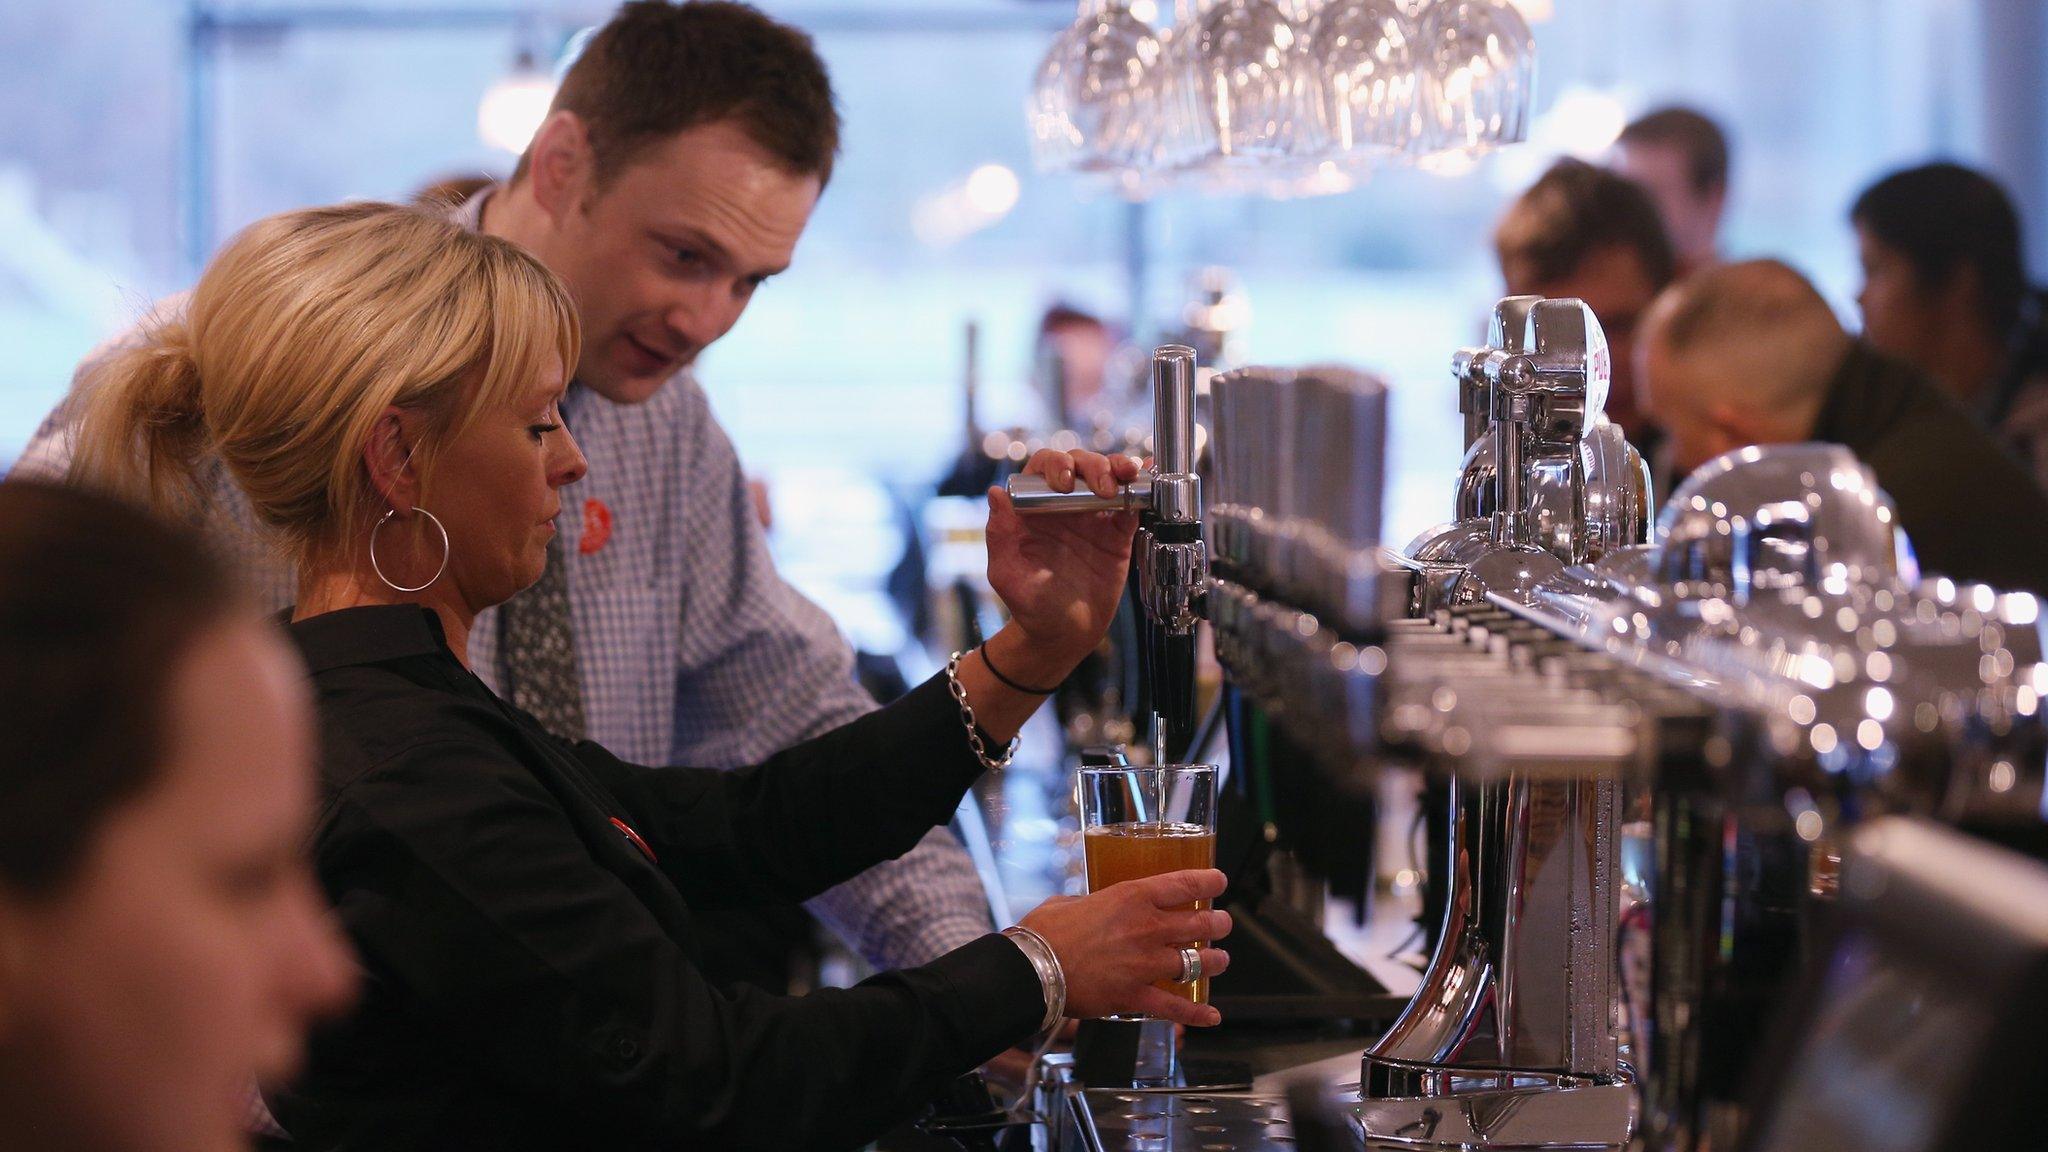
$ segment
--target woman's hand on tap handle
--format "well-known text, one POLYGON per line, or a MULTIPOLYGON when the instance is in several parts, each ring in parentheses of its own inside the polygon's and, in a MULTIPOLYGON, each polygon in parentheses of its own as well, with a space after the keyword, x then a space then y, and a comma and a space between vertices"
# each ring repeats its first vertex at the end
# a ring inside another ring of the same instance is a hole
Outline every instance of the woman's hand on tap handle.
MULTIPOLYGON (((991 487, 987 536, 989 582, 1010 613, 1010 624, 1003 632, 1018 632, 994 653, 1005 674, 1030 684, 1055 685, 1097 645, 1108 628, 1124 590, 1137 514, 1128 512, 1020 517, 1003 489, 991 487)), ((1140 474, 1135 459, 1080 450, 1068 452, 1046 449, 1033 454, 1023 471, 1044 477, 1049 487, 1064 494, 1082 485, 1107 499, 1140 474)))
MULTIPOLYGON (((1181 906, 1221 896, 1227 884, 1223 873, 1212 868, 1171 872, 1123 882, 1084 897, 1053 897, 1022 919, 1022 924, 1042 936, 1058 958, 1067 983, 1067 1014, 1078 1019, 1138 1013, 1191 1026, 1212 1026, 1222 1019, 1214 1007, 1197 1004, 1154 986, 1179 979, 1182 947, 1191 942, 1220 940, 1232 930, 1230 913, 1218 910, 1185 910, 1181 906)), ((1228 953, 1214 947, 1201 948, 1203 976, 1212 978, 1228 969, 1228 953)))

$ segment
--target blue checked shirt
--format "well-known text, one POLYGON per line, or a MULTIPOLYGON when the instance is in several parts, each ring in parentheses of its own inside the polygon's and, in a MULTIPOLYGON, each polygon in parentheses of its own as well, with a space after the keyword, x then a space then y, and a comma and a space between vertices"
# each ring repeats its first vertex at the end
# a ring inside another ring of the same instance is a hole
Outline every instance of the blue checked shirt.
MULTIPOLYGON (((875 706, 853 678, 851 649, 826 614, 779 577, 753 512, 735 450, 690 371, 684 370, 643 405, 618 405, 582 387, 571 387, 563 414, 590 465, 587 477, 562 489, 561 534, 588 736, 628 762, 730 767, 762 761, 777 750, 843 724, 875 706), (610 537, 586 552, 582 546, 599 504, 610 514, 610 537)), ((920 965, 993 929, 979 876, 956 836, 941 827, 903 857, 877 866, 805 905, 871 963, 884 969, 920 965)), ((296 594, 291 573, 258 540, 253 512, 217 462, 204 475, 221 537, 242 554, 260 596, 273 609, 288 605, 296 594)), ((13 475, 62 477, 70 460, 80 392, 77 387, 46 420, 15 468, 13 475)), ((499 631, 494 610, 478 618, 470 639, 471 665, 495 688, 499 631)), ((130 335, 102 347, 78 371, 82 381, 99 358, 130 335)), ((460 213, 473 227, 480 197, 460 213)))

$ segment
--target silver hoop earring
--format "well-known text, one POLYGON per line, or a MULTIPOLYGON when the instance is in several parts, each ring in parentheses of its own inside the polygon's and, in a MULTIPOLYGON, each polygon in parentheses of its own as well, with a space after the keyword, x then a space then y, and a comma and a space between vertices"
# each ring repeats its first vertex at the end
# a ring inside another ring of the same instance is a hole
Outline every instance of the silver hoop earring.
POLYGON ((443 551, 439 566, 433 576, 425 583, 410 587, 397 584, 383 572, 376 552, 378 532, 398 513, 395 508, 388 511, 373 528, 369 544, 369 558, 375 573, 382 582, 395 591, 403 593, 416 593, 431 587, 445 572, 450 556, 450 543, 448 533, 438 518, 422 507, 416 507, 414 512, 427 518, 440 535, 443 551))

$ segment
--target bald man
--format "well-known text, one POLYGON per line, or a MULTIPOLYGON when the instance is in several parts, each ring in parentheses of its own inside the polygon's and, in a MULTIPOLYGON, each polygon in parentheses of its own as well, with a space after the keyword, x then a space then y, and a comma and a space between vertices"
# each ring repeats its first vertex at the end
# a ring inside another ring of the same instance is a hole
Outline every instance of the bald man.
POLYGON ((1801 274, 1778 261, 1749 261, 1710 269, 1663 292, 1644 318, 1637 373, 1651 417, 1667 431, 1681 476, 1723 452, 1750 445, 1818 441, 1844 444, 1869 466, 1892 499, 1924 572, 2011 589, 2048 592, 2048 496, 1966 413, 1911 366, 1878 353, 1848 336, 1825 300, 1801 274))

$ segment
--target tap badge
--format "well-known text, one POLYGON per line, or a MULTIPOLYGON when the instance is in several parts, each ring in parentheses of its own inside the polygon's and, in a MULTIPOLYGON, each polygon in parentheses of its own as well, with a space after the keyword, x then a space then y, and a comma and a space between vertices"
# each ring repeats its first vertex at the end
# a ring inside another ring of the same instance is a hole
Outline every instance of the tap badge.
POLYGON ((605 547, 611 537, 613 528, 613 516, 607 505, 597 499, 589 499, 584 502, 582 531, 578 546, 578 552, 583 555, 591 555, 605 547))

